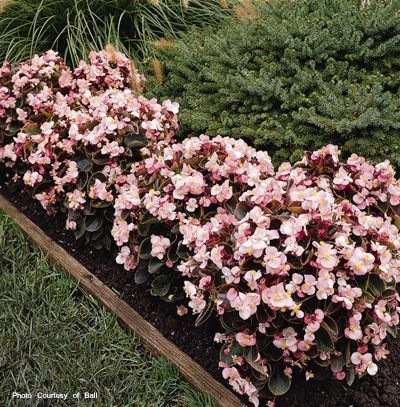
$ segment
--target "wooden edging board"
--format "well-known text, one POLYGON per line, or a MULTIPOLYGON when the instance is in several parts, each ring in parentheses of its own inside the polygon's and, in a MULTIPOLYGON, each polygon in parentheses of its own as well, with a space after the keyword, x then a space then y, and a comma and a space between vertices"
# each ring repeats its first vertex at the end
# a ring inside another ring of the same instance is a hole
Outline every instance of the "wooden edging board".
POLYGON ((220 407, 243 407, 243 405, 235 395, 216 380, 206 371, 175 345, 168 340, 153 326, 142 317, 114 292, 40 229, 39 227, 23 214, 16 207, 0 194, 0 208, 13 219, 32 243, 37 246, 47 255, 50 260, 59 264, 65 272, 78 282, 81 288, 94 297, 109 310, 114 313, 124 324, 138 336, 149 351, 167 359, 177 367, 186 381, 199 391, 210 395, 220 407))

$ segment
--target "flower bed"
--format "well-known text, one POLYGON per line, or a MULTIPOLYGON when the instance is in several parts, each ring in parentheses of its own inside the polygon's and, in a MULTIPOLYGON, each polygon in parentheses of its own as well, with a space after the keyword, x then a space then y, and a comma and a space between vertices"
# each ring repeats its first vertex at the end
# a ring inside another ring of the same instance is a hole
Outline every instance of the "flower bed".
POLYGON ((185 302, 197 316, 196 326, 218 316, 221 328, 214 340, 222 343, 220 361, 223 376, 238 393, 246 394, 256 406, 260 396, 283 395, 290 387, 292 375, 299 370, 308 379, 330 375, 351 385, 356 376, 375 375, 378 360, 387 357, 386 335, 395 334, 399 319, 397 290, 400 241, 398 227, 400 186, 388 161, 373 166, 354 153, 344 164, 340 162, 337 147, 329 145, 313 153, 305 153, 304 159, 293 166, 286 162, 275 170, 267 153, 255 150, 242 141, 228 138, 202 136, 177 142, 173 138, 177 127, 178 105, 167 100, 161 104, 139 96, 142 79, 128 59, 116 52, 92 53, 90 65, 83 63, 72 73, 55 53, 49 52, 15 68, 5 63, 1 71, 1 99, 2 134, 0 160, 15 171, 14 180, 21 179, 46 211, 64 213, 67 227, 98 249, 118 249, 115 260, 134 276, 136 284, 149 283, 152 294, 169 302, 178 301, 177 314, 184 316, 188 311, 185 302))

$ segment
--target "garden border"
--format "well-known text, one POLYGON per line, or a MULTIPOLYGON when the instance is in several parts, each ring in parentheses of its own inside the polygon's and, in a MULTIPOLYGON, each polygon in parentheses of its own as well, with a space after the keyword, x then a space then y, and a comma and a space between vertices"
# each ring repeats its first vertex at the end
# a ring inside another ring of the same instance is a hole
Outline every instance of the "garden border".
POLYGON ((83 290, 94 297, 111 312, 115 313, 119 320, 138 336, 149 351, 153 354, 166 358, 177 367, 186 381, 199 391, 210 395, 220 407, 240 407, 244 406, 234 394, 215 379, 206 371, 175 345, 168 340, 152 325, 148 322, 124 301, 111 289, 102 282, 53 240, 0 193, 0 208, 14 220, 31 242, 42 250, 52 262, 58 263, 65 272, 78 282, 83 290))

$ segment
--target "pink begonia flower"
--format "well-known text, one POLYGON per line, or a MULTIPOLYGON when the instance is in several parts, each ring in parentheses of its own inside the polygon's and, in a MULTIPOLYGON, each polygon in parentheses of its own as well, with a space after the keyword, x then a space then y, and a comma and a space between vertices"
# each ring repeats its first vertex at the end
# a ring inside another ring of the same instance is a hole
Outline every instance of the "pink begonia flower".
POLYGON ((76 230, 77 227, 77 223, 74 221, 68 218, 66 222, 66 229, 69 230, 76 230))
POLYGON ((353 317, 351 317, 348 322, 348 327, 346 328, 345 329, 344 333, 347 338, 354 340, 359 340, 361 339, 363 334, 361 329, 360 322, 359 320, 358 320, 353 317))
POLYGON ((107 187, 105 182, 101 182, 98 178, 97 180, 96 178, 94 186, 93 184, 90 189, 89 196, 92 199, 99 199, 104 201, 111 202, 113 201, 113 196, 111 192, 107 191, 107 187))
POLYGON ((290 292, 286 291, 282 282, 278 284, 268 288, 265 288, 262 293, 262 298, 263 302, 270 306, 274 308, 283 309, 287 308, 292 309, 296 306, 291 296, 290 292))
POLYGON ((293 272, 291 281, 287 284, 286 285, 286 290, 292 294, 296 293, 300 296, 302 295, 301 286, 302 283, 304 279, 304 276, 298 273, 294 273, 293 272))
POLYGON ((196 314, 201 312, 206 306, 206 301, 205 301, 203 296, 198 294, 199 295, 190 297, 190 300, 188 304, 193 310, 193 314, 196 314))
POLYGON ((335 375, 336 379, 340 381, 344 380, 346 377, 346 372, 342 371, 338 372, 335 375))
POLYGON ((169 99, 162 101, 162 107, 167 110, 174 114, 177 114, 179 111, 179 103, 175 102, 173 102, 169 99))
POLYGON ((376 349, 374 356, 377 361, 379 361, 382 359, 386 359, 389 353, 390 353, 385 347, 385 345, 383 345, 383 346, 376 349))
POLYGON ((171 243, 169 239, 162 236, 152 235, 151 236, 151 243, 152 245, 151 256, 158 258, 159 260, 163 259, 164 256, 171 243))
POLYGON ((314 378, 315 376, 315 374, 311 371, 306 371, 305 374, 306 381, 310 381, 309 380, 314 378))
POLYGON ((240 282, 241 271, 239 267, 237 266, 231 268, 227 267, 223 267, 221 270, 224 278, 227 284, 232 284, 232 283, 236 284, 240 282))
POLYGON ((258 258, 262 256, 266 248, 269 244, 270 240, 275 239, 279 237, 277 231, 269 230, 264 227, 257 227, 252 235, 248 236, 241 234, 247 231, 248 227, 248 223, 242 223, 239 227, 235 237, 237 240, 238 250, 237 255, 251 255, 256 258, 258 258))
POLYGON ((372 344, 376 345, 380 345, 386 337, 387 335, 386 329, 383 324, 378 325, 378 324, 374 322, 374 323, 368 325, 365 329, 365 333, 368 338, 370 338, 372 344))
POLYGON ((183 316, 187 314, 188 314, 188 308, 183 305, 179 305, 181 306, 177 306, 177 313, 179 316, 183 316))
POLYGON ((197 291, 197 290, 196 286, 192 283, 186 280, 184 283, 184 290, 187 297, 190 297, 196 295, 197 291))
POLYGON ((348 265, 355 275, 365 275, 374 268, 375 257, 371 253, 367 253, 363 248, 357 247, 354 251, 348 262, 348 265))
POLYGON ((224 379, 228 380, 230 385, 232 386, 234 390, 240 394, 247 394, 250 402, 252 402, 255 407, 259 407, 258 391, 252 383, 248 380, 241 377, 239 371, 235 367, 231 367, 225 366, 222 372, 224 379))
POLYGON ((0 146, 0 160, 2 161, 8 158, 9 159, 13 162, 14 162, 17 160, 17 156, 14 150, 14 146, 15 147, 14 143, 11 143, 4 146, 0 146))
POLYGON ((358 287, 353 287, 346 283, 343 279, 338 279, 338 294, 334 294, 332 297, 332 302, 336 303, 341 302, 344 307, 349 310, 353 307, 354 299, 362 296, 362 290, 358 287))
POLYGON ((362 354, 359 352, 354 352, 351 356, 351 361, 356 367, 356 372, 360 374, 366 371, 370 375, 375 375, 377 372, 378 368, 376 364, 372 362, 372 355, 369 353, 362 354))
POLYGON ((298 341, 296 338, 297 334, 293 328, 289 327, 282 330, 281 334, 277 335, 273 341, 273 344, 278 348, 284 350, 288 349, 289 351, 293 352, 293 353, 297 351, 297 345, 298 341))
POLYGON ((284 371, 284 375, 291 379, 292 378, 293 370, 292 368, 287 366, 284 370, 283 373, 284 371))
POLYGON ((393 206, 398 206, 400 203, 400 182, 399 180, 394 183, 390 184, 387 190, 388 194, 389 192, 390 200, 390 204, 393 206))
POLYGON ((174 199, 183 200, 186 195, 190 193, 196 195, 200 195, 203 191, 205 184, 203 176, 200 172, 193 172, 186 176, 182 170, 182 174, 178 174, 174 175, 171 179, 172 182, 175 187, 173 194, 174 199))
POLYGON ((116 262, 119 264, 124 264, 124 263, 126 259, 130 254, 130 250, 128 246, 123 246, 120 250, 120 251, 116 258, 116 262))
POLYGON ((205 302, 204 297, 200 290, 198 291, 196 286, 192 283, 188 281, 184 281, 184 289, 186 296, 190 298, 190 300, 188 304, 193 310, 193 314, 195 314, 199 313, 204 309, 206 305, 206 300, 205 302))
POLYGON ((83 205, 86 201, 85 196, 85 192, 77 189, 76 189, 72 192, 70 192, 66 194, 68 199, 68 207, 71 209, 76 210, 83 209, 83 205))
MULTIPOLYGON (((339 150, 338 146, 330 144, 329 144, 316 151, 314 151, 311 155, 310 160, 318 163, 324 160, 329 156, 335 166, 337 166, 339 162, 339 150)), ((306 156, 305 158, 304 156, 303 161, 303 162, 307 162, 306 156)))
POLYGON ((204 289, 211 283, 212 279, 212 277, 210 276, 205 276, 201 278, 199 282, 199 288, 204 289))
POLYGON ((141 201, 137 185, 131 184, 125 184, 119 188, 119 193, 114 202, 114 207, 116 211, 116 214, 121 214, 123 210, 128 209, 130 210, 140 205, 141 201))
POLYGON ((301 245, 299 245, 297 240, 295 236, 291 236, 285 239, 284 244, 285 247, 284 252, 287 253, 292 253, 292 254, 297 256, 301 256, 305 250, 301 245))
POLYGON ((377 304, 376 304, 374 308, 374 312, 378 319, 384 322, 389 323, 391 322, 392 318, 390 314, 387 309, 387 301, 385 300, 379 300, 377 304))
POLYGON ((235 334, 235 338, 236 340, 239 344, 240 345, 244 347, 247 346, 252 346, 256 344, 256 339, 254 335, 249 335, 243 332, 242 332, 235 334))
POLYGON ((314 276, 312 275, 306 274, 304 277, 304 284, 301 285, 301 291, 305 294, 310 295, 314 295, 314 294, 316 290, 315 286, 316 284, 316 280, 314 276))
POLYGON ((51 122, 46 122, 41 125, 40 128, 43 134, 48 135, 52 134, 53 131, 54 121, 49 121, 51 122))
POLYGON ((37 184, 43 181, 43 176, 36 171, 33 172, 29 170, 27 171, 26 171, 23 177, 23 180, 25 184, 32 187, 37 184))
POLYGON ((125 150, 125 148, 124 147, 119 145, 118 142, 114 141, 110 143, 107 142, 103 147, 102 146, 101 153, 104 155, 108 155, 111 157, 116 157, 123 154, 125 150))
POLYGON ((227 180, 221 185, 214 185, 211 189, 211 195, 216 197, 214 198, 216 198, 218 202, 223 202, 230 199, 232 197, 233 193, 232 187, 229 184, 229 180, 227 180))
POLYGON ((334 289, 335 279, 336 281, 334 274, 325 270, 320 270, 318 273, 318 277, 316 285, 317 290, 316 295, 319 300, 326 299, 330 296, 334 294, 334 289))
POLYGON ((246 320, 252 315, 256 313, 257 307, 260 303, 260 295, 256 293, 244 293, 240 292, 238 293, 233 289, 229 289, 227 297, 230 302, 232 308, 236 309, 239 313, 239 315, 242 319, 246 320))
POLYGON ((191 198, 187 201, 186 206, 186 210, 190 212, 194 212, 197 209, 198 205, 196 199, 192 198, 191 198))
POLYGON ((258 326, 259 333, 260 332, 265 334, 266 332, 266 328, 270 327, 270 324, 267 322, 260 322, 258 326))
POLYGON ((265 261, 267 273, 274 274, 286 274, 290 267, 286 263, 287 259, 286 255, 282 252, 278 251, 275 246, 268 246, 265 250, 264 263, 265 261))
POLYGON ((129 235, 131 231, 135 228, 135 225, 131 223, 129 225, 125 220, 121 219, 115 219, 112 230, 111 231, 112 235, 118 246, 122 246, 124 244, 128 243, 129 239, 129 235))
POLYGON ((203 245, 201 248, 196 250, 197 251, 195 255, 193 256, 193 260, 198 264, 200 268, 205 268, 210 258, 210 253, 206 245, 203 245))
POLYGON ((317 258, 316 263, 323 269, 328 271, 332 271, 338 263, 337 254, 337 250, 333 248, 333 245, 322 242, 319 243, 315 242, 313 244, 317 249, 317 258))
POLYGON ((120 252, 117 256, 116 261, 118 264, 122 264, 124 267, 124 269, 128 271, 133 269, 137 266, 136 265, 134 261, 134 257, 131 254, 130 250, 128 246, 123 246, 120 251, 120 252))
POLYGON ((352 179, 347 172, 343 167, 340 167, 338 172, 335 175, 334 180, 333 178, 333 183, 337 189, 342 190, 346 188, 353 180, 352 179))
POLYGON ((210 258, 216 266, 220 269, 224 268, 223 267, 223 262, 222 260, 224 247, 215 246, 211 251, 210 254, 210 258))
POLYGON ((227 340, 228 338, 226 334, 222 334, 217 332, 216 334, 215 332, 214 341, 217 343, 221 343, 227 340))
POLYGON ((259 271, 254 270, 250 270, 245 273, 244 278, 246 281, 248 285, 251 290, 256 290, 257 286, 257 280, 261 278, 262 276, 261 272, 259 271))

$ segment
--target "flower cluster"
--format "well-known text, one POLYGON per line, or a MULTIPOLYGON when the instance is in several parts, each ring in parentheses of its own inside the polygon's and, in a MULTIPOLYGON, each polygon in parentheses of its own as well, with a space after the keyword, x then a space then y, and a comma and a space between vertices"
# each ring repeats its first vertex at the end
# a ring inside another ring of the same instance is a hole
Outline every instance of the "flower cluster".
POLYGON ((386 356, 385 341, 387 334, 394 334, 399 321, 399 299, 395 286, 400 280, 400 234, 396 225, 400 211, 398 197, 400 184, 388 162, 372 165, 354 154, 344 163, 339 162, 337 147, 329 145, 313 153, 306 153, 302 161, 293 166, 285 162, 275 172, 267 153, 254 150, 243 142, 227 138, 200 136, 177 144, 158 146, 151 152, 143 148, 144 160, 135 164, 127 181, 119 190, 115 205, 114 238, 124 254, 125 269, 135 269, 138 282, 157 272, 152 289, 168 300, 175 298, 176 288, 171 282, 180 273, 188 303, 200 324, 214 312, 218 315, 225 332, 217 335, 216 340, 223 343, 220 365, 224 376, 240 394, 246 393, 257 406, 259 393, 266 385, 276 396, 288 390, 294 370, 303 371, 308 381, 323 367, 335 378, 351 384, 355 376, 377 373, 376 361, 386 356), (130 198, 133 189, 136 199, 133 206, 130 198))
POLYGON ((117 263, 132 271, 138 284, 149 281, 151 293, 169 301, 181 301, 176 312, 182 316, 189 312, 182 302, 185 296, 199 326, 212 315, 220 319, 222 331, 214 339, 222 344, 220 365, 223 376, 239 394, 245 394, 257 406, 260 394, 269 389, 276 396, 288 391, 293 373, 302 372, 308 381, 324 368, 335 378, 351 384, 355 377, 377 372, 377 362, 387 356, 386 337, 396 333, 400 310, 396 288, 400 275, 400 183, 388 161, 373 166, 355 153, 341 163, 337 146, 329 145, 315 152, 306 152, 302 161, 295 164, 284 163, 275 170, 267 153, 253 149, 241 140, 203 135, 176 142, 178 105, 168 100, 160 104, 137 95, 142 78, 127 58, 112 50, 91 54, 89 63, 83 63, 74 71, 69 70, 55 53, 50 51, 16 67, 5 63, 0 71, 0 162, 15 170, 15 179, 20 178, 47 211, 63 209, 67 218, 66 225, 78 237, 85 236, 97 248, 112 247, 111 237, 115 243, 117 263))
POLYGON ((167 101, 160 104, 154 99, 148 100, 135 94, 143 78, 135 70, 130 60, 122 54, 110 50, 90 54, 90 63, 82 62, 73 73, 54 52, 50 51, 39 57, 35 56, 31 61, 13 67, 5 62, 0 72, 0 92, 2 97, 0 115, 4 122, 0 132, 1 136, 0 159, 6 166, 16 168, 16 177, 21 176, 26 185, 34 188, 34 196, 47 211, 57 210, 60 205, 66 208, 68 213, 67 227, 75 230, 78 237, 84 234, 97 247, 109 247, 111 242, 108 229, 105 225, 106 211, 112 216, 111 205, 114 199, 115 185, 124 182, 123 174, 129 171, 131 163, 141 159, 140 148, 147 145, 150 150, 155 142, 170 142, 177 127, 178 104, 167 101))

